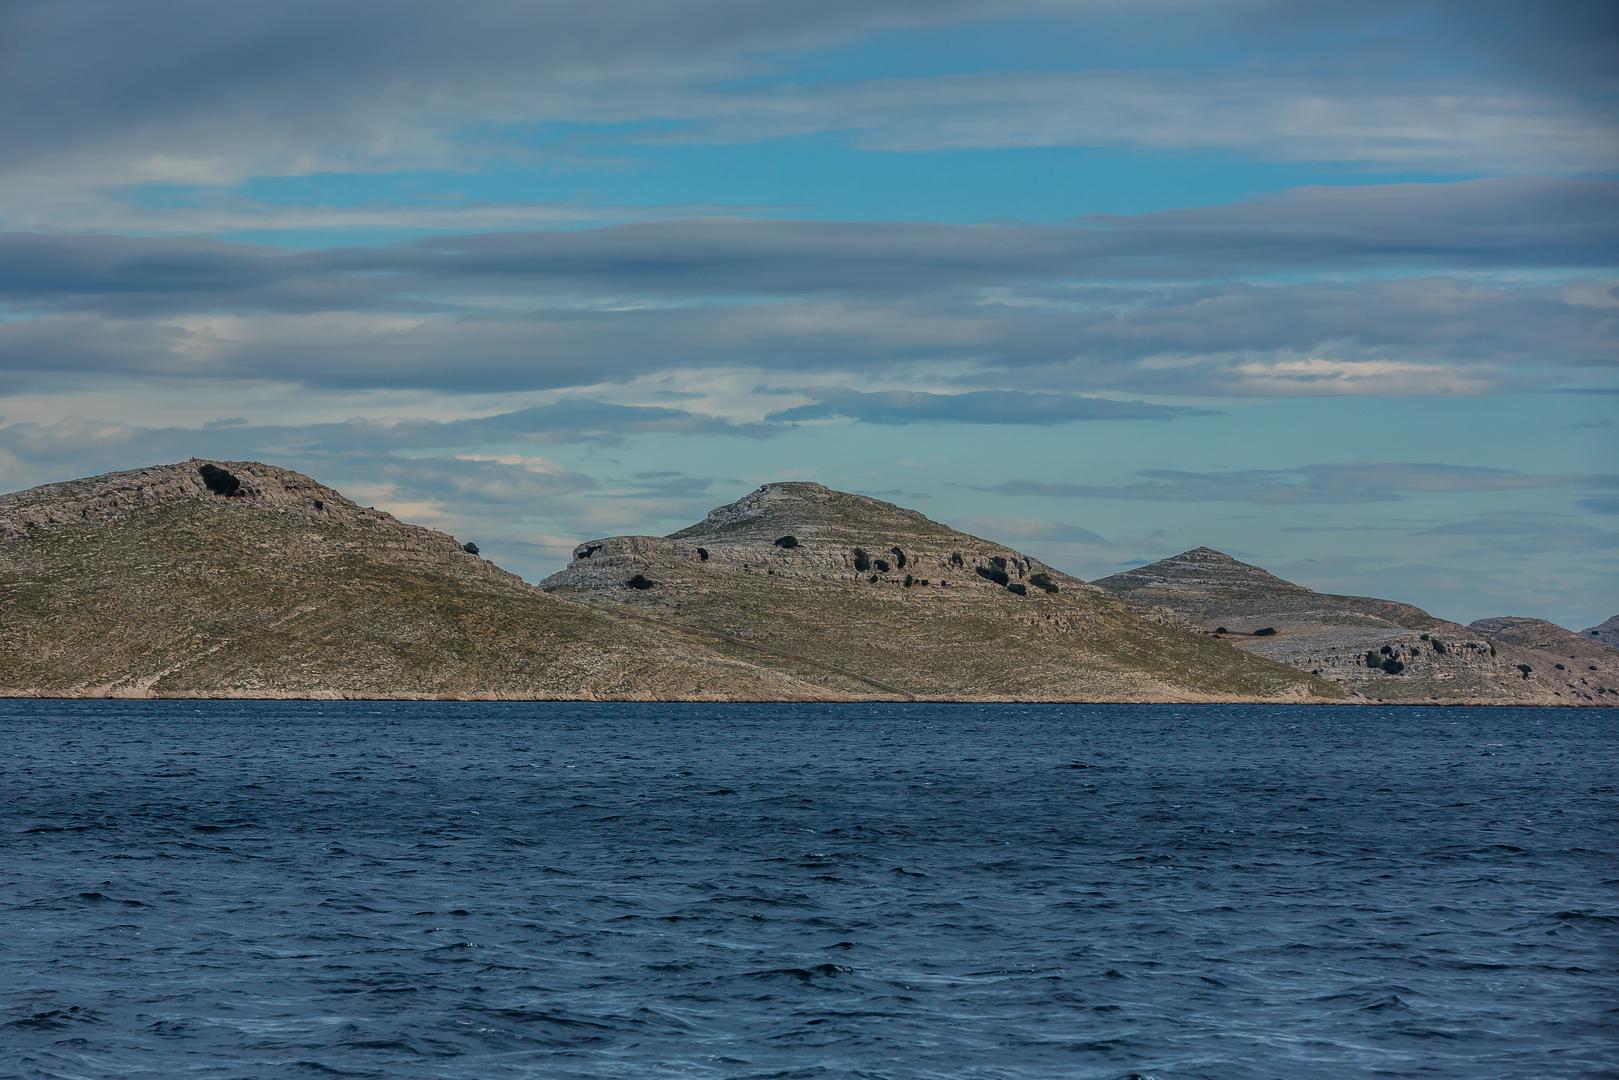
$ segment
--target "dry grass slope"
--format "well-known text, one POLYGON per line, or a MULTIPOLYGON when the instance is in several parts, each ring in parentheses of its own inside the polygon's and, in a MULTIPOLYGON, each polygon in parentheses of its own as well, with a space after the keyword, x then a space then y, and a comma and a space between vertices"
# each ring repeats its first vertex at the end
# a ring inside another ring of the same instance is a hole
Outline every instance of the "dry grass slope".
POLYGON ((553 594, 582 604, 727 636, 772 651, 782 670, 804 679, 820 674, 846 691, 875 683, 925 699, 1151 701, 1335 699, 1341 693, 1331 684, 1235 650, 1225 643, 1138 616, 1127 604, 1001 544, 955 531, 913 511, 812 483, 768 485, 668 537, 613 537, 581 544, 570 566, 542 583, 553 594), (1022 595, 978 573, 982 569, 1023 590, 1022 595), (638 577, 648 588, 628 587, 638 577))

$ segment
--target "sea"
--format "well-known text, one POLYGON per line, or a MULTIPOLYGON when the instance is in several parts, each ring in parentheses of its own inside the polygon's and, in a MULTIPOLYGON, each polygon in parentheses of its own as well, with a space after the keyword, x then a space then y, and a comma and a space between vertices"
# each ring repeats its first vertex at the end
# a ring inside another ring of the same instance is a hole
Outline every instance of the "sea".
POLYGON ((1619 710, 1366 707, 7 701, 0 716, 0 1077, 46 1078, 1097 1077, 1619 1077, 1619 710))

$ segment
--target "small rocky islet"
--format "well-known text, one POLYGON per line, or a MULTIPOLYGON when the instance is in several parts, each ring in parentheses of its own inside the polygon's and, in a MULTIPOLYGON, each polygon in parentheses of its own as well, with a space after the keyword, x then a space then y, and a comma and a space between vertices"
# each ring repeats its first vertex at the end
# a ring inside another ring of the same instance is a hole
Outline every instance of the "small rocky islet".
POLYGON ((307 476, 263 463, 194 460, 34 488, 0 497, 0 694, 11 696, 833 701, 883 700, 1194 702, 1385 702, 1619 705, 1619 654, 1597 630, 1577 634, 1537 619, 1490 619, 1462 627, 1395 601, 1319 594, 1204 547, 1089 584, 1001 543, 960 532, 898 505, 809 483, 770 483, 671 536, 614 536, 579 544, 568 567, 534 586, 479 556, 476 546, 357 504, 307 476))

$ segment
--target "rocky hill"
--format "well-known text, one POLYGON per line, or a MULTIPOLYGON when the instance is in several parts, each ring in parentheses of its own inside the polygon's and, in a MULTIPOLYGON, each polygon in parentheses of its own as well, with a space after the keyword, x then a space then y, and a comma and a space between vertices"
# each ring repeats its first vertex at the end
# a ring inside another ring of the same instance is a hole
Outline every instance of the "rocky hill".
POLYGON ((1619 705, 1619 669, 1587 659, 1575 664, 1563 642, 1555 650, 1527 642, 1514 633, 1448 622, 1409 604, 1372 598, 1319 593, 1208 548, 1197 548, 1155 563, 1105 578, 1093 583, 1146 610, 1167 611, 1210 636, 1222 638, 1244 650, 1329 679, 1367 701, 1619 705))
POLYGON ((1609 618, 1602 623, 1583 631, 1583 636, 1593 639, 1606 646, 1619 649, 1619 614, 1609 618))
POLYGON ((1488 636, 1492 641, 1517 653, 1520 661, 1529 663, 1536 674, 1543 674, 1552 684, 1563 683, 1562 694, 1588 702, 1619 705, 1619 651, 1597 640, 1542 619, 1518 617, 1498 617, 1474 621, 1468 627, 1488 636))
POLYGON ((555 599, 470 552, 451 537, 360 506, 303 475, 258 463, 193 461, 41 487, 0 498, 0 693, 11 695, 615 698, 823 698, 828 690, 758 664, 723 641, 672 632, 555 599))
POLYGON ((896 695, 965 700, 1293 700, 1342 696, 1332 684, 1232 648, 1225 642, 1141 615, 1115 598, 1004 545, 962 533, 892 504, 807 483, 769 484, 668 537, 620 536, 580 544, 569 567, 541 583, 552 595, 600 610, 655 620, 657 624, 722 635, 771 651, 782 673, 852 694, 878 688, 896 695))

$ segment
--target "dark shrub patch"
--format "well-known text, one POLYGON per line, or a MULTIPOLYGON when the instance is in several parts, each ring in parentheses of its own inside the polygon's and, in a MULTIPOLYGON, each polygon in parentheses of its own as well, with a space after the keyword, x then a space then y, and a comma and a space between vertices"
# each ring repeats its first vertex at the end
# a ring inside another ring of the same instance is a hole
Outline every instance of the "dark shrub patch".
POLYGON ((710 557, 710 551, 705 547, 698 547, 696 550, 700 561, 707 562, 710 557))
POLYGON ((868 554, 864 549, 856 547, 853 551, 853 565, 855 570, 860 573, 864 573, 870 570, 872 563, 868 554))
POLYGON ((889 564, 886 560, 878 558, 880 559, 875 560, 875 568, 881 573, 887 573, 890 568, 889 564))
POLYGON ((1274 636, 1277 632, 1274 627, 1265 627, 1253 630, 1253 636, 1263 637, 1264 636, 1274 636))
POLYGON ((1381 658, 1379 654, 1375 651, 1368 651, 1365 655, 1365 663, 1367 667, 1372 668, 1380 666, 1381 658))
POLYGON ((1489 653, 1492 658, 1496 657, 1497 651, 1494 642, 1488 642, 1488 649, 1489 653))
POLYGON ((596 551, 600 550, 602 545, 588 545, 576 554, 575 558, 581 560, 590 558, 596 551))
POLYGON ((896 565, 899 569, 904 569, 907 564, 907 559, 906 555, 900 547, 894 545, 890 550, 895 557, 896 565))
POLYGON ((774 545, 786 549, 791 549, 800 546, 797 537, 790 534, 778 538, 773 541, 774 545))
POLYGON ((1556 670, 1562 671, 1567 669, 1565 667, 1562 663, 1556 663, 1554 666, 1556 670))
POLYGON ((1530 665, 1520 663, 1517 667, 1524 679, 1528 679, 1533 670, 1530 665))
POLYGON ((1052 595, 1060 591, 1059 585, 1046 572, 1039 572, 1030 577, 1029 583, 1052 595))
POLYGON ((975 568, 975 572, 980 576, 1005 587, 1010 580, 1004 569, 998 566, 980 566, 975 568))
POLYGON ((922 579, 917 583, 924 587, 931 585, 929 579, 922 579))
POLYGON ((1020 582, 1018 583, 1010 583, 1005 586, 1008 591, 1020 596, 1025 596, 1027 593, 1027 586, 1020 582))
POLYGON ((959 567, 964 567, 964 557, 958 552, 956 552, 951 555, 950 561, 952 565, 959 567))
POLYGON ((625 582, 626 586, 633 589, 642 590, 654 588, 655 582, 641 574, 637 573, 625 582))
POLYGON ((238 497, 241 493, 241 483, 233 473, 211 463, 205 463, 199 467, 198 472, 208 490, 213 493, 226 497, 238 497))
POLYGON ((462 545, 462 550, 467 553, 472 555, 476 555, 480 554, 478 546, 474 543, 469 541, 462 545))
POLYGON ((1404 664, 1391 656, 1384 659, 1381 665, 1383 671, 1388 674, 1395 675, 1401 674, 1404 669, 1404 664))
POLYGON ((1229 634, 1229 632, 1227 628, 1223 626, 1218 626, 1213 632, 1214 634, 1219 635, 1229 634))
POLYGON ((879 578, 877 574, 872 574, 868 579, 868 583, 874 583, 878 582, 879 578))
POLYGON ((992 556, 990 562, 996 567, 1004 571, 1007 567, 1007 559, 1002 556, 992 556))
POLYGON ((1393 650, 1389 645, 1385 645, 1380 648, 1381 654, 1386 657, 1393 656, 1393 650))
POLYGON ((912 587, 915 582, 915 580, 912 575, 906 574, 903 581, 903 586, 908 589, 912 587))
POLYGON ((318 511, 324 511, 324 504, 323 500, 317 499, 313 501, 313 508, 318 511))
POLYGON ((1429 639, 1430 643, 1435 653, 1439 655, 1447 655, 1448 649, 1444 642, 1436 637, 1429 639))

